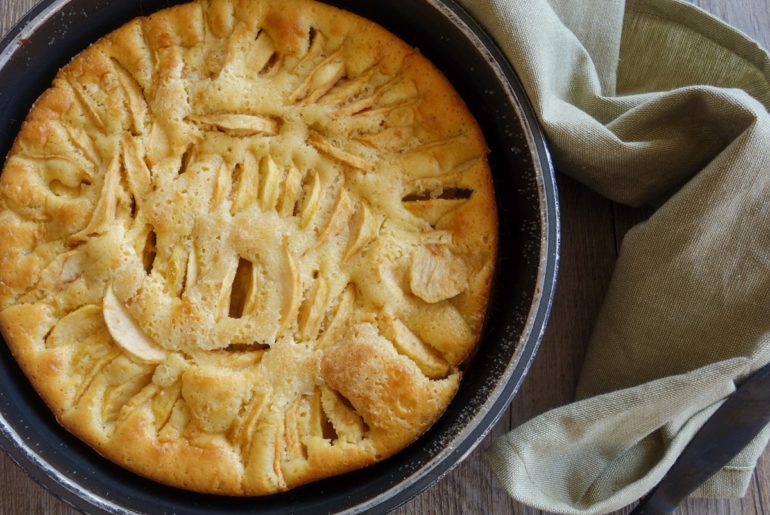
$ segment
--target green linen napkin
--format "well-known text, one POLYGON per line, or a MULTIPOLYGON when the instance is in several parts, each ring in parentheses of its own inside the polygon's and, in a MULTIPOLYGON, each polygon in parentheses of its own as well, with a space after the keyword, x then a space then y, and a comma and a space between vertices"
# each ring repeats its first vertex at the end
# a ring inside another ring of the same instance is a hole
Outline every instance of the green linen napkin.
MULTIPOLYGON (((700 426, 744 377, 770 360, 770 113, 770 62, 767 53, 743 35, 687 3, 666 0, 462 0, 466 7, 490 30, 520 75, 550 140, 556 167, 611 199, 625 204, 660 206, 652 217, 626 235, 609 291, 592 336, 575 403, 537 417, 498 440, 487 455, 497 477, 514 498, 526 504, 553 512, 589 514, 617 510, 643 496, 659 481, 700 426)), ((739 496, 746 492, 755 463, 770 437, 769 429, 696 493, 702 496, 739 496)))

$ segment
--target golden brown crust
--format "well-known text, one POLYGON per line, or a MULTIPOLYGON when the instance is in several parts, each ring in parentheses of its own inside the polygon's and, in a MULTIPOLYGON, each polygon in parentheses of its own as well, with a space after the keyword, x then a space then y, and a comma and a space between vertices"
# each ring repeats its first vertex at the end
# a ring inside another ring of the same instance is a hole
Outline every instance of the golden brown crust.
POLYGON ((496 208, 483 135, 465 106, 443 76, 423 56, 371 22, 311 0, 200 0, 132 21, 87 49, 61 71, 27 117, 0 178, 0 329, 22 368, 63 425, 111 460, 160 482, 197 491, 233 495, 264 495, 372 464, 402 449, 429 428, 453 398, 460 379, 459 364, 472 352, 481 331, 497 248, 496 208))

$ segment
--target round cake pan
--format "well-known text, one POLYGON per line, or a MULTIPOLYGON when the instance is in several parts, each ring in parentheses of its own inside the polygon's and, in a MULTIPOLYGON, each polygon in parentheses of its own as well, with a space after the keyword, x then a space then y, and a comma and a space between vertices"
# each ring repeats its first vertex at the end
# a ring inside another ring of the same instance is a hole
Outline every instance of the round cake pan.
MULTIPOLYGON (((63 429, 29 384, 3 342, 0 347, 0 443, 8 455, 46 489, 76 507, 90 513, 287 513, 388 512, 412 498, 445 475, 477 446, 506 409, 522 381, 538 347, 549 315, 557 275, 559 236, 558 201, 553 172, 544 138, 521 85, 496 44, 454 0, 327 0, 332 4, 373 20, 416 47, 444 72, 477 117, 488 141, 500 217, 500 253, 486 327, 478 352, 468 363, 459 393, 441 419, 419 440, 394 457, 360 471, 304 486, 279 495, 256 498, 231 498, 197 494, 163 486, 137 476, 109 462, 63 429)), ((4 161, 22 121, 37 97, 49 86, 56 72, 82 49, 134 17, 148 14, 178 2, 157 0, 43 0, 0 42, 0 154, 4 161)))

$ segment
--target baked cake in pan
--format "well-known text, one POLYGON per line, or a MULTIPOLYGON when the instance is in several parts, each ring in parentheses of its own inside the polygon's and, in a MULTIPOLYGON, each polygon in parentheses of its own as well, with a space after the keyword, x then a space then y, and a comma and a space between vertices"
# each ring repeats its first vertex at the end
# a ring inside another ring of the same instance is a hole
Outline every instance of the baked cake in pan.
POLYGON ((396 453, 423 434, 443 412, 459 387, 460 365, 475 348, 483 324, 497 249, 497 216, 485 142, 476 121, 446 79, 421 54, 375 24, 347 12, 309 0, 212 0, 180 5, 131 22, 95 43, 62 69, 27 117, 0 176, 0 325, 6 341, 29 379, 64 427, 119 465, 170 486, 226 495, 264 495, 363 467, 396 453))

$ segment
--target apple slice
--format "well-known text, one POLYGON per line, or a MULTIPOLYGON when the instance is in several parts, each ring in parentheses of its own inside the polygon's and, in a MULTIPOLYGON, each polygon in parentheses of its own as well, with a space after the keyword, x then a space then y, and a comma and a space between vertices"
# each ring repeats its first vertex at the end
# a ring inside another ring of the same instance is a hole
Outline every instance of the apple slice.
POLYGON ((355 155, 341 149, 319 133, 315 132, 311 132, 307 140, 309 144, 316 148, 319 152, 353 168, 363 170, 367 172, 373 172, 375 169, 375 165, 363 157, 355 155))
POLYGON ((285 260, 283 273, 281 279, 284 296, 281 314, 281 327, 286 328, 296 318, 301 298, 301 285, 299 273, 296 264, 288 246, 288 242, 284 242, 284 254, 285 260))
POLYGON ((167 352, 150 339, 130 315, 124 306, 115 295, 110 285, 106 291, 103 303, 103 314, 106 325, 110 334, 116 343, 129 355, 142 363, 155 364, 165 361, 167 352))
POLYGON ((318 173, 314 172, 313 180, 311 190, 306 196, 301 213, 301 227, 304 229, 312 220, 315 214, 318 210, 321 192, 320 179, 318 173))
POLYGON ((442 379, 448 376, 450 372, 449 365, 440 353, 421 340, 400 320, 394 319, 385 325, 383 335, 391 341, 398 352, 410 358, 427 377, 435 380, 442 379))
POLYGON ((376 237, 378 229, 375 219, 366 205, 363 201, 349 223, 350 231, 350 237, 347 248, 343 257, 343 262, 345 262, 351 257, 357 253, 376 237))
POLYGON ((467 266, 461 257, 454 255, 446 245, 427 245, 419 248, 413 258, 410 273, 410 286, 413 294, 428 303, 436 303, 453 297, 463 292, 467 287, 469 271, 467 266))
POLYGON ((260 194, 260 202, 263 212, 271 211, 275 210, 279 194, 279 181, 281 173, 278 167, 270 155, 268 155, 263 162, 262 181, 262 188, 260 194))
POLYGON ((334 206, 329 220, 326 226, 319 236, 315 246, 319 247, 331 236, 337 233, 351 217, 352 203, 344 187, 340 191, 334 206))
POLYGON ((234 114, 217 114, 205 116, 191 116, 189 119, 194 122, 215 127, 230 135, 238 137, 246 137, 260 135, 271 136, 277 134, 280 127, 279 122, 275 119, 256 115, 234 114))

